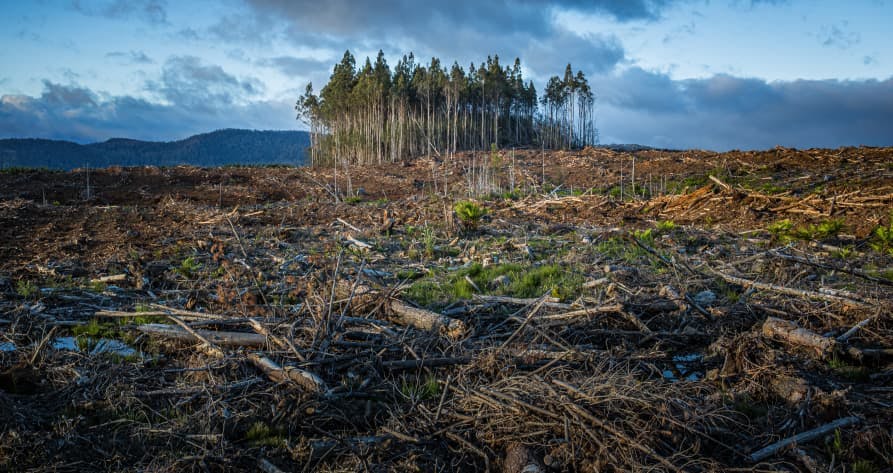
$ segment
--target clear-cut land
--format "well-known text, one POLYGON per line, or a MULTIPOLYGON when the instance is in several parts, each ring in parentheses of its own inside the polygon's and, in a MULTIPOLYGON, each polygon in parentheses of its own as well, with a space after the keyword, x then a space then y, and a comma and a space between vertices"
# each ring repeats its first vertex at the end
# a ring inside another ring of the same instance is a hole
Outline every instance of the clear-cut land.
POLYGON ((78 471, 657 471, 888 471, 893 452, 893 320, 893 149, 855 148, 716 153, 586 148, 580 151, 497 150, 400 164, 328 168, 258 167, 118 167, 57 172, 9 168, 0 174, 0 469, 78 471))

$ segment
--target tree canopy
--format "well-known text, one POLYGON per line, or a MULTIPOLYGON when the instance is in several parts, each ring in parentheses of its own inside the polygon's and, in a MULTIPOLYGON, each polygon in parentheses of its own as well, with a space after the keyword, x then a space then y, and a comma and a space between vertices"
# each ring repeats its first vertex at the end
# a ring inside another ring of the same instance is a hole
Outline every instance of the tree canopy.
POLYGON ((428 64, 416 62, 414 54, 404 55, 392 70, 380 50, 374 62, 368 57, 360 68, 351 52, 347 50, 318 95, 309 83, 295 106, 299 118, 308 124, 311 134, 311 161, 315 164, 355 164, 393 162, 423 155, 450 157, 459 150, 488 150, 493 146, 542 146, 552 148, 582 147, 597 142, 594 112, 594 96, 582 71, 574 73, 569 63, 562 79, 555 75, 549 81, 543 96, 539 101, 533 82, 523 80, 520 59, 516 58, 511 66, 502 66, 499 56, 489 56, 477 66, 472 62, 466 70, 455 61, 448 69, 436 56, 428 64))

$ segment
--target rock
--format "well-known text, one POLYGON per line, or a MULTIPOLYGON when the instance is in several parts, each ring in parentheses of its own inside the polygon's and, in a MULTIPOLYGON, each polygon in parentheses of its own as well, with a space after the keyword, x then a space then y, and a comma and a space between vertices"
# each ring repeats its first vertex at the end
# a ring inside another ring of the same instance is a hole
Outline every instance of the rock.
POLYGON ((507 275, 502 275, 493 279, 490 283, 491 288, 496 288, 509 285, 511 281, 507 275))
POLYGON ((710 306, 716 301, 717 297, 714 292, 709 290, 705 290, 696 294, 693 298, 694 302, 700 306, 705 308, 710 306))

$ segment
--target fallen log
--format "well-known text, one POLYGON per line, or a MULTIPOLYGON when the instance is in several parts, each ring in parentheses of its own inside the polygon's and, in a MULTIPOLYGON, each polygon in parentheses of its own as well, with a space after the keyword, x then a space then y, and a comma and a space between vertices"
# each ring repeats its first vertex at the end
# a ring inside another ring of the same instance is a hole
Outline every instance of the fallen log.
POLYGON ((766 290, 782 294, 806 298, 835 302, 864 307, 873 307, 872 305, 865 302, 834 294, 827 294, 813 291, 790 288, 773 284, 763 283, 733 276, 714 270, 713 273, 727 282, 730 283, 761 290, 766 290))
MULTIPOLYGON (((490 303, 500 303, 514 305, 532 305, 539 302, 539 298, 519 298, 504 296, 497 296, 474 294, 473 299, 474 301, 490 303)), ((559 303, 560 299, 555 297, 546 297, 542 305, 546 307, 562 309, 570 309, 572 304, 559 303)))
POLYGON ((289 366, 283 367, 277 363, 266 357, 255 353, 248 354, 249 361, 266 374, 268 378, 276 382, 294 382, 309 392, 320 393, 324 393, 327 389, 325 382, 314 373, 294 367, 289 366))
MULTIPOLYGON (((262 347, 266 342, 267 338, 261 335, 252 333, 200 330, 192 330, 207 341, 217 345, 226 346, 241 346, 262 347)), ((181 328, 172 325, 152 323, 154 324, 145 324, 137 326, 136 329, 144 333, 151 335, 179 341, 198 342, 204 341, 192 334, 181 328)))
MULTIPOLYGON (((394 298, 388 298, 382 305, 389 321, 399 325, 410 326, 422 330, 433 331, 453 340, 460 339, 469 329, 463 321, 427 310, 415 307, 394 298)), ((361 282, 355 285, 347 281, 341 281, 335 286, 339 297, 347 298, 358 307, 377 305, 381 299, 380 292, 361 282)))
POLYGON ((755 463, 761 461, 774 455, 780 451, 792 445, 801 445, 805 443, 841 428, 860 423, 861 419, 854 416, 839 419, 824 425, 782 440, 765 447, 751 454, 747 457, 748 461, 755 463))
POLYGON ((762 326, 762 331, 763 335, 769 338, 788 343, 789 344, 802 346, 814 349, 821 357, 825 357, 833 353, 838 343, 832 338, 822 336, 812 331, 798 326, 795 322, 789 321, 774 317, 768 317, 762 326))
POLYGON ((454 340, 460 339, 467 332, 467 326, 463 321, 423 309, 413 307, 399 300, 391 300, 388 306, 392 315, 389 317, 391 321, 398 324, 411 326, 419 329, 438 332, 454 340))

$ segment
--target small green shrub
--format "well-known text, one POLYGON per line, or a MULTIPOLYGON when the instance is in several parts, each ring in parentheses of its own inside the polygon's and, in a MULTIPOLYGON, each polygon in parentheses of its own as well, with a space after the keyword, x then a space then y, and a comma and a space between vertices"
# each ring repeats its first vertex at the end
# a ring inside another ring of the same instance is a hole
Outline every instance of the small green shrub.
POLYGON ((893 213, 891 213, 890 223, 886 226, 881 226, 875 229, 873 233, 873 240, 871 243, 871 248, 880 253, 884 253, 893 256, 893 213))
POLYGON ((771 224, 767 227, 767 231, 773 236, 773 239, 784 243, 791 241, 790 232, 794 226, 792 222, 788 219, 785 219, 771 224))
POLYGON ((481 220, 486 214, 486 209, 471 201, 460 201, 455 204, 454 209, 457 217, 468 232, 469 231, 473 231, 477 229, 481 220))
POLYGON ((191 256, 186 258, 181 262, 180 266, 175 269, 175 273, 176 272, 185 278, 192 278, 196 272, 200 269, 200 263, 193 257, 191 256))
POLYGON ((671 220, 664 221, 658 221, 654 229, 659 233, 663 233, 670 232, 676 229, 677 225, 671 220))
POLYGON ((362 198, 358 196, 350 196, 343 199, 344 202, 351 205, 354 205, 362 202, 362 198))
POLYGON ((18 295, 26 299, 30 299, 38 295, 40 291, 36 284, 30 281, 26 280, 19 280, 16 285, 16 291, 18 295))

